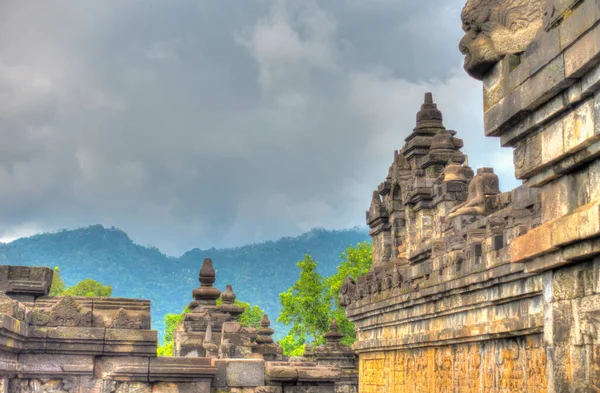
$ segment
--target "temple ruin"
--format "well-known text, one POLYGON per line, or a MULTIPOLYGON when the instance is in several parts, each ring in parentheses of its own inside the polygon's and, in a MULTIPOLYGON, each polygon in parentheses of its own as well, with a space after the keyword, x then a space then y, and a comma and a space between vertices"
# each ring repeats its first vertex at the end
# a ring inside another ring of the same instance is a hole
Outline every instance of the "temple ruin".
POLYGON ((222 292, 213 286, 216 274, 210 259, 205 259, 199 274, 200 287, 192 291, 191 311, 177 330, 175 336, 175 357, 157 357, 157 332, 150 329, 150 303, 144 300, 112 298, 66 297, 48 296, 53 270, 40 267, 0 266, 0 393, 314 393, 356 393, 358 380, 356 354, 348 347, 340 343, 342 336, 334 319, 331 323, 330 331, 324 335, 327 344, 314 348, 303 357, 292 358, 284 357, 278 344, 273 342, 268 316, 264 315, 259 329, 243 327, 236 319, 244 310, 234 305, 235 295, 229 284, 222 296, 223 304, 216 306, 216 300, 222 292))
POLYGON ((222 292, 213 286, 216 276, 210 258, 203 262, 199 275, 200 286, 192 291, 190 311, 175 332, 174 357, 156 357, 157 332, 150 329, 149 301, 113 298, 48 297, 53 272, 49 268, 0 266, 0 393, 136 393, 355 393, 569 393, 600 392, 600 0, 469 0, 461 13, 465 35, 458 47, 465 55, 465 71, 483 83, 485 135, 499 138, 502 146, 514 148, 515 177, 523 180, 523 186, 503 193, 493 168, 470 168, 459 133, 446 128, 432 93, 426 93, 413 129, 395 154, 387 175, 374 192, 366 217, 373 240, 373 265, 369 273, 355 280, 347 278, 340 291, 340 301, 357 330, 357 340, 352 349, 343 345, 336 321, 332 321, 323 346, 308 348, 303 357, 287 358, 272 338, 269 318, 265 314, 259 329, 244 327, 237 320, 242 310, 234 304, 235 295, 230 285, 222 292))
POLYGON ((441 113, 428 92, 417 116, 416 126, 395 155, 387 176, 374 192, 366 217, 374 243, 372 271, 356 280, 346 279, 339 298, 358 333, 354 348, 359 354, 359 392, 364 393, 386 392, 541 393, 600 392, 600 146, 600 2, 596 0, 469 0, 461 13, 465 35, 458 48, 465 54, 465 71, 483 82, 485 135, 499 138, 502 146, 514 148, 515 175, 524 185, 508 192, 499 192, 499 180, 492 168, 470 169, 457 132, 445 129, 441 113))

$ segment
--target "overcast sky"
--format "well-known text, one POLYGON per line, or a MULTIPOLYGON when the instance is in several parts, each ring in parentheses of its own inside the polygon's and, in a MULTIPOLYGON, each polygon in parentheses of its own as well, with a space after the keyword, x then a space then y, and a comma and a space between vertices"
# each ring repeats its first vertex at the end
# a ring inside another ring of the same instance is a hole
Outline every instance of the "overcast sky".
POLYGON ((69 229, 98 223, 121 228, 141 245, 154 245, 170 255, 179 255, 187 249, 232 246, 299 234, 316 226, 334 229, 363 225, 373 189, 384 179, 394 154, 415 124, 415 117, 426 91, 432 91, 447 128, 459 131, 472 167, 495 166, 503 191, 515 187, 511 149, 500 149, 498 139, 483 137, 481 83, 470 78, 462 69, 462 56, 456 48, 462 35, 460 13, 465 0, 353 0, 317 1, 206 0, 0 1, 0 205, 0 239, 4 241, 42 231, 69 229))

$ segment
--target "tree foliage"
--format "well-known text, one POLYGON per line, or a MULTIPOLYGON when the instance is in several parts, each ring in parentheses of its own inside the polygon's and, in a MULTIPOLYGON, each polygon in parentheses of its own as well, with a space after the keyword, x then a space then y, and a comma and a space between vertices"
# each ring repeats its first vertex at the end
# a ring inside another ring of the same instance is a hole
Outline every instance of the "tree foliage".
MULTIPOLYGON (((185 314, 190 312, 189 308, 185 307, 181 314, 166 314, 165 319, 164 343, 157 348, 157 356, 173 356, 174 334, 180 323, 183 322, 185 314)), ((238 321, 242 326, 258 328, 264 312, 265 311, 258 306, 254 305, 236 299, 233 304, 244 309, 243 313, 238 316, 238 321)), ((217 300, 217 305, 222 304, 222 299, 220 296, 217 300)))
POLYGON ((296 264, 300 269, 300 275, 298 279, 287 291, 280 294, 280 298, 282 310, 277 320, 278 321, 291 326, 289 333, 295 340, 289 341, 298 343, 307 338, 313 340, 316 344, 322 341, 322 334, 326 331, 329 324, 329 316, 330 306, 328 296, 329 292, 325 287, 323 278, 317 271, 317 262, 309 255, 305 255, 304 259, 296 264))
POLYGON ((51 286, 49 292, 50 296, 73 296, 96 297, 110 297, 112 294, 112 287, 109 285, 105 285, 98 281, 87 278, 81 281, 75 285, 67 288, 64 282, 60 275, 60 270, 58 266, 53 269, 54 271, 51 286))
POLYGON ((74 296, 97 297, 110 297, 112 294, 112 287, 109 285, 104 285, 100 282, 92 279, 87 278, 73 286, 65 289, 59 296, 74 296))
POLYGON ((58 266, 57 266, 53 269, 54 271, 52 281, 49 294, 51 296, 59 296, 65 289, 65 284, 60 275, 60 270, 58 266))
POLYGON ((362 242, 347 248, 340 256, 342 262, 338 265, 336 273, 324 278, 317 272, 318 263, 309 255, 299 262, 300 274, 298 279, 287 291, 280 294, 282 309, 278 321, 291 326, 289 334, 279 341, 285 355, 299 355, 303 353, 306 341, 311 341, 313 346, 320 345, 324 342, 322 335, 328 331, 330 320, 335 318, 341 331, 344 335, 342 343, 350 346, 356 339, 354 325, 346 318, 344 309, 339 304, 338 299, 340 289, 346 277, 356 278, 367 273, 372 264, 372 244, 368 242, 362 242))

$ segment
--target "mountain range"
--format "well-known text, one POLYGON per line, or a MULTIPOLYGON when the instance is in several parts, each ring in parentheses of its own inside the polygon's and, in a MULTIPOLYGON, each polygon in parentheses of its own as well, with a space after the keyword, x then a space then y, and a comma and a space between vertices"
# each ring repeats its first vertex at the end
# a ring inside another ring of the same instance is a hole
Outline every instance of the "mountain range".
POLYGON ((274 338, 278 339, 286 335, 286 328, 275 322, 280 311, 279 293, 288 289, 298 278, 299 270, 295 264, 309 254, 319 263, 319 272, 324 276, 333 274, 341 261, 340 255, 347 247, 370 239, 366 229, 328 230, 317 228, 296 237, 285 237, 277 240, 231 248, 201 250, 193 249, 178 257, 167 256, 155 247, 146 247, 135 244, 125 232, 115 227, 107 228, 99 224, 83 228, 40 234, 6 243, 0 243, 0 264, 60 267, 61 276, 68 287, 86 278, 91 278, 112 286, 114 297, 151 299, 152 328, 158 330, 161 340, 164 329, 164 316, 168 313, 178 313, 192 300, 191 291, 199 285, 198 274, 204 258, 211 258, 216 271, 215 287, 224 290, 226 284, 231 284, 238 299, 263 308, 270 318, 276 332, 274 338))

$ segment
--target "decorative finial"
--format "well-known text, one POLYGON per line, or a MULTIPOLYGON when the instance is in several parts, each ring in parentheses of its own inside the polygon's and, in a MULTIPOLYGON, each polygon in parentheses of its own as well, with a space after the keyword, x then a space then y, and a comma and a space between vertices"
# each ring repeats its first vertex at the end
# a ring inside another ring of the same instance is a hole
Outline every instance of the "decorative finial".
POLYGON ((425 98, 420 110, 416 116, 416 125, 415 130, 426 129, 444 129, 442 121, 443 120, 441 111, 437 109, 437 105, 433 101, 433 97, 431 92, 425 94, 425 98))
POLYGON ((215 280, 216 276, 215 271, 212 265, 212 260, 209 258, 205 258, 202 266, 199 273, 199 280, 202 287, 211 287, 215 280))
POLYGON ((427 92, 425 93, 424 102, 426 104, 433 104, 433 97, 431 92, 427 92))
POLYGON ((222 303, 219 307, 220 311, 230 314, 232 320, 236 320, 244 311, 243 307, 236 306, 235 303, 236 296, 232 289, 232 286, 228 284, 222 296, 222 303))
POLYGON ((324 339, 326 340, 327 344, 334 344, 339 342, 344 335, 343 333, 339 332, 339 328, 337 323, 335 319, 332 319, 332 320, 329 326, 329 332, 323 335, 324 339))
POLYGON ((269 327, 271 322, 270 321, 267 314, 263 314, 263 317, 260 323, 261 327, 267 328, 269 327))
POLYGON ((271 336, 273 335, 275 331, 269 327, 271 322, 270 321, 267 314, 263 314, 263 317, 260 323, 260 327, 257 332, 258 334, 256 341, 259 344, 271 344, 274 342, 271 336))
POLYGON ((195 300, 191 302, 188 306, 191 310, 193 310, 200 305, 216 306, 216 300, 221 295, 221 291, 213 286, 216 276, 215 271, 212 265, 212 260, 208 258, 205 258, 199 274, 200 287, 193 290, 192 295, 195 300))
POLYGON ((226 287, 225 291, 223 292, 222 297, 223 304, 234 304, 236 297, 235 293, 233 292, 232 287, 229 283, 226 287))

